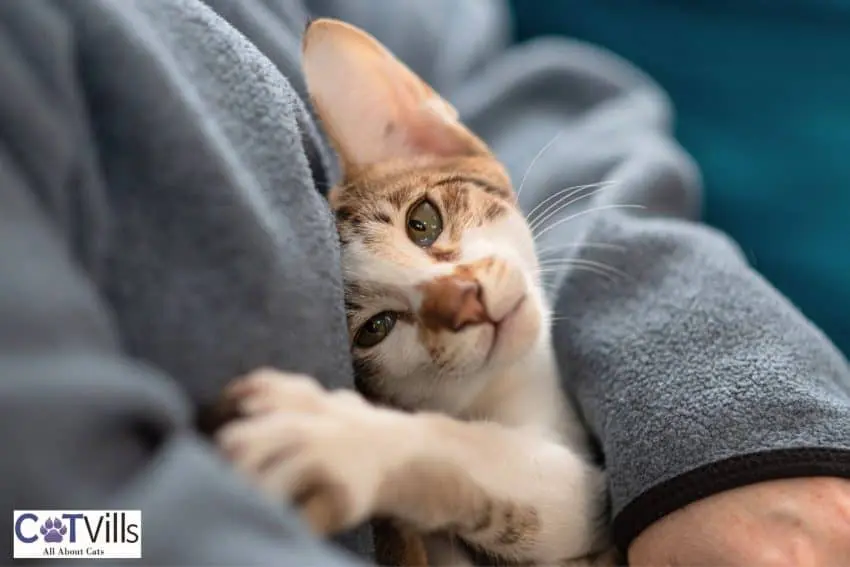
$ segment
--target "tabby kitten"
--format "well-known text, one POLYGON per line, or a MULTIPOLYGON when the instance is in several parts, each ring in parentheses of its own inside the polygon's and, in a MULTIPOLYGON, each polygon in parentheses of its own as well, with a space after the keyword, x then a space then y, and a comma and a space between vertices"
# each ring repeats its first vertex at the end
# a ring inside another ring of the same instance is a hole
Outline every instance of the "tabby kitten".
POLYGON ((552 565, 606 548, 606 486, 604 474, 592 464, 583 430, 561 391, 549 333, 550 312, 543 295, 532 235, 517 202, 507 173, 485 144, 459 123, 455 110, 372 37, 351 25, 327 19, 314 21, 304 33, 303 64, 311 99, 342 161, 344 180, 328 194, 340 235, 347 313, 358 389, 372 404, 353 392, 326 392, 312 379, 263 370, 237 382, 226 392, 247 417, 223 428, 218 440, 236 464, 275 496, 293 500, 320 534, 334 533, 375 517, 389 517, 424 534, 430 564, 467 563, 451 537, 498 560, 552 565))

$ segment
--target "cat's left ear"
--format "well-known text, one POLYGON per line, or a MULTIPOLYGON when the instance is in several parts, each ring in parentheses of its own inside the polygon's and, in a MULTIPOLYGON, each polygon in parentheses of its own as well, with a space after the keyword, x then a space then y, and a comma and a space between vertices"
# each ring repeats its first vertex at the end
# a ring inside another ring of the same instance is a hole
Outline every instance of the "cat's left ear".
POLYGON ((373 37, 360 29, 337 20, 321 19, 312 22, 305 32, 303 43, 303 67, 310 96, 327 132, 341 157, 346 172, 385 161, 426 156, 455 157, 491 154, 486 145, 459 122, 455 109, 373 37))

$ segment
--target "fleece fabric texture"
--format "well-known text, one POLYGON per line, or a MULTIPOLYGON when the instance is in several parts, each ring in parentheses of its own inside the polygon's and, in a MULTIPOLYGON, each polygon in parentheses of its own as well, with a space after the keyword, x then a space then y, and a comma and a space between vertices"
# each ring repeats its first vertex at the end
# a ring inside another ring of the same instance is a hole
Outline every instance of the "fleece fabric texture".
MULTIPOLYGON (((568 389, 606 456, 619 543, 623 546, 652 520, 714 491, 767 478, 816 474, 850 475, 850 373, 847 362, 813 326, 751 269, 730 239, 697 223, 700 180, 692 162, 669 137, 670 109, 662 91, 635 69, 599 49, 561 39, 508 48, 510 22, 502 2, 339 0, 303 4, 295 0, 33 0, 0 3, 0 413, 0 508, 143 510, 143 552, 145 565, 351 565, 356 556, 312 538, 287 507, 265 498, 234 473, 193 427, 193 414, 235 376, 265 365, 313 374, 329 387, 352 387, 336 240, 323 192, 334 180, 335 165, 306 104, 298 67, 300 34, 309 15, 340 16, 371 31, 455 104, 466 122, 492 145, 516 178, 523 206, 539 220, 540 247, 555 275, 548 281, 559 317, 554 338, 568 389), (567 207, 562 188, 600 182, 567 207)), ((369 534, 360 530, 342 542, 368 559, 369 534)), ((0 530, 11 534, 10 515, 0 516, 0 530)), ((0 554, 9 557, 11 538, 3 538, 0 554)))

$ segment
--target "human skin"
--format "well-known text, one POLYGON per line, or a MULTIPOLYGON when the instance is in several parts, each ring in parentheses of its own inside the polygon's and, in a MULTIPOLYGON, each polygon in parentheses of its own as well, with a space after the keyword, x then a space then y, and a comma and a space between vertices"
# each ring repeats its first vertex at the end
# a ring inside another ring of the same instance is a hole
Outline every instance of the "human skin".
POLYGON ((691 504, 655 522, 635 539, 628 551, 629 565, 659 567, 672 565, 742 567, 833 567, 850 564, 850 480, 824 477, 820 478, 802 478, 763 482, 716 494, 691 504))

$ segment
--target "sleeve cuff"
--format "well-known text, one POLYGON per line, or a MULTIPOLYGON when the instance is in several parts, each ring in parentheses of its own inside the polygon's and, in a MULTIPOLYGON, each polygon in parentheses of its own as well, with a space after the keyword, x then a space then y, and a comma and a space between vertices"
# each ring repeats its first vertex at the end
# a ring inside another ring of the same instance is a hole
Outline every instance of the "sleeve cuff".
POLYGON ((696 501, 720 492, 765 481, 804 477, 837 477, 850 478, 850 449, 800 448, 769 451, 738 456, 700 467, 666 481, 645 492, 624 507, 614 520, 613 525, 614 541, 621 552, 626 553, 630 544, 642 531, 661 518, 696 501))

